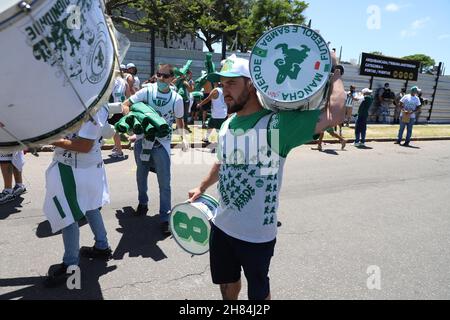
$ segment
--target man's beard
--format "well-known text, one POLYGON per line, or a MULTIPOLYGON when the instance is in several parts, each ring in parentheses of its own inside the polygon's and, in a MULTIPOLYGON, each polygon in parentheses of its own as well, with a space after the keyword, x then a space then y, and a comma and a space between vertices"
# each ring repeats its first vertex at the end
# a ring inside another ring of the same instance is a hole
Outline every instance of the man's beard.
POLYGON ((228 114, 231 114, 236 113, 242 110, 243 109, 245 104, 235 104, 232 106, 228 106, 228 114))
POLYGON ((239 97, 238 102, 237 101, 234 105, 228 106, 228 114, 231 114, 236 113, 242 110, 247 103, 249 99, 249 94, 247 91, 245 95, 244 91, 239 97))

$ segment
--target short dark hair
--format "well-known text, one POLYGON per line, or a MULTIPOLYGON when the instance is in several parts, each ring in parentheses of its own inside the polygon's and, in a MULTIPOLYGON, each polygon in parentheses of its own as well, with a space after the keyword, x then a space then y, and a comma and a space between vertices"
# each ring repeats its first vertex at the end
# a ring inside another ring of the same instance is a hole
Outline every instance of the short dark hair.
POLYGON ((159 70, 163 67, 167 67, 169 68, 169 72, 171 76, 174 76, 174 66, 171 64, 166 64, 162 63, 158 65, 158 70, 159 70))

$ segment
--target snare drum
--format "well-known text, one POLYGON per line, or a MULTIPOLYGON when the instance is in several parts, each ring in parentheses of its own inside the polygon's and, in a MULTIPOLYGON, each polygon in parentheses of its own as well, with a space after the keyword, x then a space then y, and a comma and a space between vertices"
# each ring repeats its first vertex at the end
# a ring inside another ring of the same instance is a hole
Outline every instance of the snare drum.
POLYGON ((94 113, 109 99, 115 76, 115 70, 119 69, 116 57, 116 44, 111 32, 110 20, 105 17, 103 0, 30 0, 26 1, 12 0, 1 0, 0 5, 0 40, 2 44, 0 64, 0 96, 2 100, 0 110, 0 151, 12 150, 38 146, 55 140, 77 130, 90 113, 94 113))
POLYGON ((209 243, 211 228, 211 221, 214 217, 219 206, 218 201, 212 197, 204 194, 198 199, 192 203, 188 202, 180 204, 174 207, 171 212, 169 224, 173 237, 179 246, 187 252, 193 255, 203 255, 209 251, 209 243))
POLYGON ((253 49, 250 59, 250 71, 253 83, 256 87, 259 100, 265 108, 273 110, 313 110, 324 106, 323 102, 327 99, 332 66, 331 54, 326 42, 317 32, 304 26, 291 24, 277 27, 267 32, 258 40, 253 49))

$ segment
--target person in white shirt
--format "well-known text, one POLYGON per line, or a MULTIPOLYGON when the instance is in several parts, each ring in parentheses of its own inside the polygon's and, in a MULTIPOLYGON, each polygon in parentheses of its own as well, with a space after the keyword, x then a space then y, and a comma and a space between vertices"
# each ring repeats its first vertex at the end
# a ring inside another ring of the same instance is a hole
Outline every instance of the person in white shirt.
POLYGON ((226 120, 228 115, 227 112, 227 106, 224 100, 223 89, 219 83, 219 87, 214 88, 211 92, 208 97, 199 103, 198 106, 200 108, 204 105, 211 103, 211 118, 208 122, 208 127, 206 136, 202 141, 209 144, 209 138, 212 132, 220 129, 222 125, 226 120))
POLYGON ((350 87, 350 91, 348 93, 347 91, 347 96, 345 104, 346 109, 346 113, 345 117, 344 126, 345 126, 349 127, 350 125, 351 117, 352 119, 353 107, 354 103, 357 99, 357 95, 355 86, 351 85, 350 87))
POLYGON ((402 145, 409 148, 412 135, 414 123, 415 123, 416 115, 420 111, 421 103, 419 97, 417 96, 420 89, 416 86, 411 88, 411 93, 403 97, 400 101, 401 114, 400 117, 400 129, 398 134, 398 138, 395 144, 401 144, 405 127, 407 127, 407 133, 405 141, 406 142, 402 145))
MULTIPOLYGON (((120 102, 121 103, 131 96, 131 92, 128 84, 123 77, 123 70, 127 71, 125 65, 121 65, 121 75, 117 76, 115 80, 112 94, 110 100, 110 102, 116 103, 120 102)), ((125 157, 123 153, 122 148, 121 141, 119 133, 116 132, 113 137, 114 141, 114 147, 110 156, 110 157, 120 159, 124 159, 125 157)), ((109 124, 113 126, 123 117, 122 113, 112 115, 108 121, 109 124)))
MULTIPOLYGON (((170 235, 169 224, 169 213, 171 209, 171 162, 170 158, 171 142, 171 133, 163 138, 157 138, 152 142, 138 135, 134 147, 134 152, 137 169, 136 175, 137 181, 139 205, 135 211, 136 215, 145 215, 148 211, 148 206, 149 198, 147 193, 148 189, 148 175, 150 171, 156 172, 160 191, 160 214, 161 230, 164 235, 170 235)), ((184 124, 183 118, 184 114, 184 106, 182 97, 175 91, 171 88, 170 84, 174 77, 173 66, 168 64, 161 64, 158 69, 157 75, 157 82, 142 89, 123 103, 123 110, 124 114, 128 114, 133 104, 140 102, 147 104, 155 109, 165 120, 171 129, 175 121, 178 129, 183 132, 184 124)), ((188 145, 182 133, 182 147, 183 151, 187 151, 188 145)))
POLYGON ((3 179, 4 183, 4 188, 0 195, 0 205, 13 201, 17 197, 26 192, 26 189, 23 183, 22 174, 23 167, 24 163, 24 151, 17 151, 19 152, 7 153, 0 153, 0 165, 3 179), (13 189, 13 176, 15 181, 15 185, 13 189))
POLYGON ((110 201, 105 169, 101 154, 102 136, 102 128, 107 124, 108 110, 105 105, 89 120, 82 125, 79 131, 65 138, 53 143, 55 147, 53 160, 46 172, 46 193, 44 203, 44 212, 51 226, 53 234, 61 230, 64 246, 63 263, 51 266, 48 272, 48 276, 44 281, 44 287, 54 287, 64 284, 69 276, 67 269, 71 266, 78 266, 80 255, 90 259, 96 259, 109 260, 112 255, 112 251, 108 243, 107 234, 100 211, 102 207, 110 201), (85 216, 95 237, 95 243, 93 247, 79 247, 79 239, 80 235, 78 222, 85 216))
POLYGON ((133 78, 133 86, 132 84, 133 89, 132 92, 133 94, 141 89, 140 80, 137 76, 138 71, 136 67, 133 63, 129 63, 127 66, 127 71, 133 78))

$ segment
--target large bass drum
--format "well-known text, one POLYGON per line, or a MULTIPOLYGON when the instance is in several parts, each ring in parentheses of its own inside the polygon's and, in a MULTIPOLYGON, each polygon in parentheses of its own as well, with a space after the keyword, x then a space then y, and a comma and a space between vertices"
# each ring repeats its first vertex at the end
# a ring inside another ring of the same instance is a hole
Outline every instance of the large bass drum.
POLYGON ((277 27, 267 32, 258 40, 253 49, 250 59, 250 70, 253 83, 257 89, 258 98, 265 108, 273 110, 312 110, 323 107, 328 95, 332 66, 331 55, 327 44, 320 34, 309 28, 299 25, 290 24, 277 27))
POLYGON ((118 67, 115 41, 110 20, 104 14, 104 0, 30 0, 26 1, 10 0, 1 0, 0 5, 0 41, 1 45, 0 74, 0 152, 39 146, 57 139, 76 130, 93 113, 109 99, 118 67))

